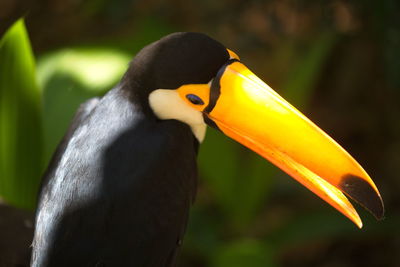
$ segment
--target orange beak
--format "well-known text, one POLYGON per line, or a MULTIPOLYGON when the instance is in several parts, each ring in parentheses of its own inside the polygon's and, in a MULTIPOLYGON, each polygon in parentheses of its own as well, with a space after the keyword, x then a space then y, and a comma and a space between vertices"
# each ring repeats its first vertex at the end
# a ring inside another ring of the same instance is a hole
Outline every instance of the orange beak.
POLYGON ((299 111, 281 97, 240 62, 236 60, 231 60, 220 70, 212 85, 209 105, 203 111, 207 121, 213 124, 225 134, 254 151, 277 166, 316 194, 346 216, 361 228, 362 224, 360 217, 344 194, 352 198, 363 206, 379 219, 383 217, 384 211, 383 203, 379 192, 373 181, 358 163, 338 144, 299 111))

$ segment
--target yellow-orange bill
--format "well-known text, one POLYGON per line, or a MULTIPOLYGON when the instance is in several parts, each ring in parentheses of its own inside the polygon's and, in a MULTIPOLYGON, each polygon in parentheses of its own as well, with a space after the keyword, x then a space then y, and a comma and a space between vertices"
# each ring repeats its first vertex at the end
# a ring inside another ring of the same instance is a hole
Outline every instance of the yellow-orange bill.
POLYGON ((253 150, 280 168, 312 191, 353 221, 357 226, 361 227, 362 223, 356 211, 343 193, 351 197, 362 205, 378 218, 383 218, 383 203, 378 190, 373 181, 358 163, 339 145, 300 112, 281 97, 240 62, 236 61, 226 66, 219 78, 219 94, 218 99, 212 109, 205 111, 207 117, 214 122, 223 133, 253 150))

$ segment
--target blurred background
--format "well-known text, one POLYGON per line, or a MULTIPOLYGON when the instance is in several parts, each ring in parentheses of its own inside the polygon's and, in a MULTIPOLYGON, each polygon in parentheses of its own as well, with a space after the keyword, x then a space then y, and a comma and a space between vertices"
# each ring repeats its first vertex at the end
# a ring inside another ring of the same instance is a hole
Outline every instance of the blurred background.
POLYGON ((357 205, 365 226, 360 230, 346 218, 278 169, 248 150, 210 128, 199 155, 200 175, 197 199, 192 209, 190 221, 178 266, 206 267, 317 266, 400 266, 400 25, 400 2, 396 0, 269 0, 206 0, 202 1, 186 0, 120 0, 116 1, 96 0, 0 0, 0 95, 0 193, 2 200, 0 207, 0 266, 28 266, 33 217, 40 178, 49 159, 79 104, 89 97, 103 94, 117 83, 131 58, 144 46, 171 32, 193 31, 206 33, 237 53, 248 67, 335 139, 361 163, 377 184, 385 202, 386 218, 379 222, 357 205), (15 22, 21 17, 25 18, 26 33, 23 21, 15 22))

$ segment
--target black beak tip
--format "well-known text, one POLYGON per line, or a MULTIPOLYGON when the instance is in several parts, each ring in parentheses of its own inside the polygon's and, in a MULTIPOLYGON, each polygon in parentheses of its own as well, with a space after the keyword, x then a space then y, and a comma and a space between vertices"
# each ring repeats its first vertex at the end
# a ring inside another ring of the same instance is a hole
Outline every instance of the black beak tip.
POLYGON ((349 174, 344 175, 341 183, 338 187, 351 198, 357 202, 371 213, 378 220, 382 220, 384 217, 384 206, 383 202, 381 198, 377 193, 370 185, 370 184, 363 179, 357 176, 349 174))

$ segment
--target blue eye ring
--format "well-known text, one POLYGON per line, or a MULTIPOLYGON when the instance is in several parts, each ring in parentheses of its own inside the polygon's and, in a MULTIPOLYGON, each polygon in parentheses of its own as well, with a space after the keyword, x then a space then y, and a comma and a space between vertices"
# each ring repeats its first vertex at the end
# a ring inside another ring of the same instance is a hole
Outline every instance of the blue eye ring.
POLYGON ((193 94, 187 94, 186 97, 192 104, 197 105, 204 105, 204 103, 202 99, 198 96, 193 94))

